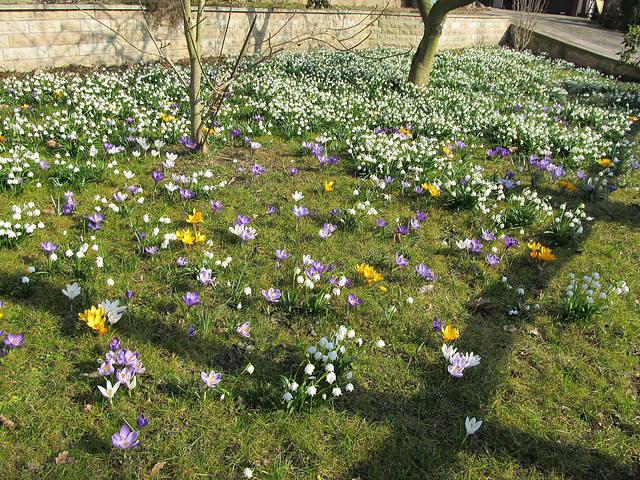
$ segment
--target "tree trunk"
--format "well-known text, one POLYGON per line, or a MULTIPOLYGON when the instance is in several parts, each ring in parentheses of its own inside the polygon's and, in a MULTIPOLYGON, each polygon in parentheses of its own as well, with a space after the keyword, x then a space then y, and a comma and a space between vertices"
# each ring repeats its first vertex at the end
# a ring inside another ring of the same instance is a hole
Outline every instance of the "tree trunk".
POLYGON ((204 140, 203 129, 204 125, 202 119, 202 90, 201 86, 202 76, 201 53, 202 25, 204 21, 203 14, 205 0, 199 0, 195 26, 192 21, 190 0, 182 0, 184 8, 184 23, 185 35, 190 61, 190 76, 189 91, 190 113, 190 140, 196 143, 196 150, 202 152, 208 152, 208 147, 204 140))
POLYGON ((475 0, 439 0, 431 7, 431 0, 417 0, 418 7, 424 24, 424 32, 423 37, 413 57, 408 80, 415 85, 423 86, 427 84, 433 64, 433 60, 443 28, 442 25, 448 12, 456 8, 471 4, 475 0))

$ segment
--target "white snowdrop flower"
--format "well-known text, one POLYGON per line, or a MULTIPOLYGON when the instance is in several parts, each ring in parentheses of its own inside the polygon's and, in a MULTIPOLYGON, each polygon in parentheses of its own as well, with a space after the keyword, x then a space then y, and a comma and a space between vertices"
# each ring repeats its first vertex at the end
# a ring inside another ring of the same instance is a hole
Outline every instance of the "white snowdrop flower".
POLYGON ((29 283, 30 281, 30 280, 27 276, 23 276, 22 279, 22 283, 25 284, 29 283))
POLYGON ((304 370, 307 375, 312 375, 315 369, 315 367, 313 364, 309 363, 305 368, 305 370, 304 370))
POLYGON ((76 253, 76 257, 79 259, 83 258, 85 255, 85 253, 81 250, 77 252, 76 253))
POLYGON ((109 277, 106 281, 107 285, 109 286, 113 286, 114 284, 114 280, 110 278, 109 277))
POLYGON ((358 338, 356 341, 356 343, 359 345, 357 346, 362 346, 363 342, 362 338, 358 338))
POLYGON ((332 294, 335 296, 340 296, 341 292, 342 291, 338 288, 336 287, 332 289, 332 294))
POLYGON ((143 217, 142 216, 144 222, 147 223, 149 222, 149 218, 148 214, 144 214, 143 217))
POLYGON ((524 289, 522 288, 518 288, 516 292, 520 295, 524 295, 525 293, 524 289))
POLYGON ((331 361, 335 361, 337 358, 337 353, 334 349, 327 354, 328 359, 331 361))
POLYGON ((376 342, 376 347, 381 348, 382 348, 386 345, 384 341, 381 339, 376 342))
POLYGON ((331 299, 331 295, 327 293, 327 294, 324 295, 323 299, 326 303, 327 302, 331 299))
POLYGON ((348 383, 345 387, 345 390, 350 392, 354 390, 354 387, 352 383, 348 383))
POLYGON ((317 388, 314 386, 312 385, 308 387, 306 393, 310 396, 315 396, 317 392, 317 388))
POLYGON ((333 364, 331 363, 327 363, 324 368, 326 371, 331 372, 335 371, 335 368, 333 364))
POLYGON ((66 249, 65 255, 66 257, 70 257, 74 255, 73 251, 69 249, 67 251, 66 249))
POLYGON ((330 372, 329 372, 325 378, 328 383, 331 384, 335 382, 337 378, 336 374, 332 371, 330 372))
POLYGON ((349 330, 347 334, 348 338, 354 338, 355 336, 355 332, 352 328, 352 330, 349 330))
POLYGON ((92 252, 93 251, 97 251, 99 250, 99 246, 97 244, 93 244, 91 247, 92 252))
POLYGON ((245 468, 243 472, 244 477, 247 478, 252 478, 253 476, 252 470, 249 468, 245 468))
POLYGON ((359 192, 357 189, 353 191, 353 195, 356 196, 360 195, 359 194, 359 192))
POLYGON ((328 342, 324 345, 323 349, 324 348, 327 350, 331 350, 335 347, 334 346, 333 342, 328 342))
POLYGON ((334 387, 332 390, 332 395, 335 397, 342 395, 342 392, 340 388, 338 387, 334 387))
POLYGON ((246 370, 249 374, 253 374, 255 370, 255 367, 251 364, 249 364, 246 369, 246 370))
POLYGON ((52 255, 49 256, 49 260, 51 261, 55 261, 59 258, 58 257, 55 253, 56 252, 50 254, 52 255))
POLYGON ((309 346, 307 350, 308 354, 312 355, 316 353, 317 352, 317 348, 314 346, 309 346))
POLYGON ((248 287, 245 287, 243 291, 246 296, 251 296, 252 292, 251 288, 247 286, 248 287))
POLYGON ((293 397, 291 393, 290 392, 286 392, 283 396, 283 401, 288 402, 286 401, 290 401, 293 397))
POLYGON ((323 356, 321 352, 320 351, 316 351, 314 355, 315 360, 321 360, 323 356))
POLYGON ((296 280, 298 284, 303 284, 304 282, 304 278, 302 276, 298 276, 296 280))
POLYGON ((408 298, 407 296, 406 303, 410 305, 414 303, 414 301, 412 297, 410 295, 408 298))
POLYGON ((103 268, 104 263, 103 262, 103 258, 100 256, 98 256, 95 261, 98 268, 103 268))

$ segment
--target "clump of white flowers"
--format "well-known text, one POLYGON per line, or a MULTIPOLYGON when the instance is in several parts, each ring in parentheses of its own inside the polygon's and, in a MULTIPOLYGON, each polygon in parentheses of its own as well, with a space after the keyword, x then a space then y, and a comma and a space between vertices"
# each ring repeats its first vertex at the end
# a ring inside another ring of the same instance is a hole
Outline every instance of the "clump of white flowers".
POLYGON ((308 359, 301 364, 296 373, 290 377, 282 377, 287 390, 284 394, 282 400, 286 408, 291 412, 306 409, 310 411, 322 404, 353 390, 351 364, 353 356, 353 349, 361 344, 361 341, 355 339, 355 331, 348 329, 343 325, 328 338, 322 337, 317 344, 307 348, 308 359))
POLYGON ((602 315, 604 310, 608 309, 612 305, 611 297, 623 295, 629 292, 629 288, 625 281, 621 281, 605 290, 600 283, 600 276, 596 271, 589 276, 585 276, 581 279, 577 278, 574 273, 569 274, 571 279, 569 284, 566 288, 565 296, 561 299, 560 318, 565 321, 574 321, 585 324, 598 315, 602 315))

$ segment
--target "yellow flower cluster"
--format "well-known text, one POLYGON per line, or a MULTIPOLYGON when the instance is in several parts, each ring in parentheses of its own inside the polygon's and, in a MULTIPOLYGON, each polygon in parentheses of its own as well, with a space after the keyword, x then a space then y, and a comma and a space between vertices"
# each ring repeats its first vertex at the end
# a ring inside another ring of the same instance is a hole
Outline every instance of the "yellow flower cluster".
POLYGON ((451 325, 446 325, 448 326, 442 326, 441 329, 442 336, 445 343, 451 342, 455 340, 459 337, 459 330, 450 326, 451 325))
POLYGON ((161 117, 162 121, 165 123, 166 123, 177 120, 176 119, 176 117, 163 113, 162 112, 161 117))
POLYGON ((333 191, 333 189, 334 181, 326 181, 325 179, 324 184, 324 192, 329 192, 333 191))
POLYGON ((439 196, 440 192, 434 185, 425 182, 421 185, 423 189, 427 190, 433 198, 439 196))
POLYGON ((575 185, 570 182, 562 180, 559 180, 558 183, 559 186, 567 190, 573 190, 577 187, 575 185))
POLYGON ((400 128, 397 130, 407 136, 411 136, 411 130, 404 128, 400 128))
POLYGON ((191 245, 195 243, 202 242, 206 239, 206 235, 201 233, 196 230, 195 225, 197 223, 203 223, 204 221, 202 213, 203 212, 197 211, 194 207, 192 215, 191 213, 186 220, 187 223, 194 225, 193 233, 190 229, 185 229, 179 230, 175 232, 176 238, 178 241, 182 241, 186 245, 191 245))
POLYGON ((206 134, 215 134, 215 130, 213 128, 203 127, 202 131, 206 134))
POLYGON ((546 247, 537 242, 528 243, 528 245, 531 250, 530 254, 533 259, 538 258, 539 260, 546 261, 556 260, 556 256, 552 254, 552 249, 546 247))
POLYGON ((364 276, 368 283, 377 282, 383 280, 383 276, 379 273, 375 271, 375 269, 367 264, 362 263, 355 267, 356 272, 364 276))
POLYGON ((602 158, 604 159, 598 159, 597 162, 598 163, 603 167, 606 168, 608 167, 613 163, 612 160, 611 160, 607 158, 602 158))
POLYGON ((101 335, 107 332, 105 325, 105 320, 103 308, 99 307, 91 306, 91 308, 84 311, 84 313, 79 313, 78 315, 80 320, 86 323, 88 327, 96 331, 101 335))

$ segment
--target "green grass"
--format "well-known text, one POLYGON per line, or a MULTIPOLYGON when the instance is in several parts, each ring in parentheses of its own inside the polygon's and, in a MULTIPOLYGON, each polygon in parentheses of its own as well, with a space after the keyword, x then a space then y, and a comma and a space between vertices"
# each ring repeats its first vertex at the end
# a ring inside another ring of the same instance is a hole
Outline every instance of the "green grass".
MULTIPOLYGON (((540 268, 530 257, 526 242, 535 239, 545 244, 545 222, 508 233, 520 240, 495 270, 460 256, 454 241, 477 237, 488 220, 474 212, 446 210, 442 199, 401 193, 398 180, 387 189, 389 201, 368 180, 358 179, 347 157, 330 169, 321 169, 315 157, 299 155, 299 142, 277 139, 258 150, 254 160, 268 169, 259 178, 237 168, 251 166, 245 147, 220 147, 209 155, 193 156, 182 150, 175 170, 185 173, 209 168, 217 180, 230 182, 209 196, 224 203, 222 213, 213 214, 206 196, 184 204, 159 189, 153 200, 151 172, 158 168, 158 158, 119 159, 119 170, 132 170, 147 199, 128 216, 108 212, 102 230, 95 234, 105 266, 99 270, 93 262, 97 254, 89 250, 79 277, 63 252, 91 234, 83 221, 94 210, 96 193, 108 198, 125 184, 121 174, 76 191, 77 214, 58 217, 51 202, 67 189, 46 183, 17 194, 0 192, 0 217, 6 217, 12 204, 33 201, 41 210, 45 227, 15 249, 0 249, 0 299, 4 300, 0 330, 25 334, 24 348, 11 350, 0 364, 0 478, 147 478, 156 463, 165 462, 157 477, 237 479, 248 466, 256 478, 290 479, 505 478, 531 479, 636 478, 640 453, 640 421, 638 415, 640 329, 638 325, 640 276, 637 260, 639 241, 637 173, 606 201, 587 202, 586 211, 593 216, 577 246, 553 248, 558 259, 540 268), (306 358, 306 348, 342 325, 353 328, 364 341, 353 364, 355 390, 312 412, 287 413, 282 406, 282 376, 290 376, 306 358), (287 290, 293 271, 306 253, 354 279, 326 313, 311 315, 267 305, 260 292, 271 287, 287 290), (598 271, 605 286, 624 278, 632 290, 602 316, 584 325, 560 323, 555 313, 572 271, 580 275, 598 271), (96 389, 105 382, 93 375, 110 339, 117 334, 125 347, 139 352, 146 369, 131 394, 122 386, 112 405, 96 389), (189 226, 184 221, 194 207, 205 214, 201 230, 213 244, 184 246, 174 241, 155 258, 141 252, 135 233, 150 232, 161 215, 172 218, 171 226, 158 225, 161 235, 189 226), (482 363, 459 378, 450 377, 440 350, 442 338, 431 329, 434 315, 461 330, 458 348, 481 355, 482 363), (353 232, 339 230, 323 241, 317 231, 330 220, 329 209, 348 207, 367 197, 390 226, 384 235, 375 227, 375 216, 365 217, 353 232), (78 313, 106 298, 123 302, 126 289, 135 291, 123 318, 102 337, 78 320, 78 313), (202 262, 205 249, 217 259, 234 258, 229 268, 216 270, 217 286, 209 291, 175 265, 178 256, 188 256, 191 268, 202 262), (111 445, 111 438, 125 422, 133 427, 141 412, 151 421, 139 434, 140 444, 125 455, 111 445), (180 297, 188 291, 200 292, 213 320, 204 334, 195 309, 189 315, 180 297), (257 240, 244 245, 227 230, 238 214, 257 215, 251 222, 258 231, 257 240), (383 274, 387 293, 364 284, 353 268, 367 262, 383 274), (428 215, 421 228, 406 237, 393 236, 395 220, 413 218, 418 208, 428 215), (413 266, 422 262, 440 276, 431 291, 424 292, 413 266), (292 192, 304 192, 303 204, 318 215, 294 224, 292 192), (49 272, 39 242, 49 240, 61 245, 57 267, 49 272), (227 282, 237 281, 252 287, 252 296, 239 295, 243 308, 236 309, 227 282), (518 302, 517 287, 526 290, 521 302, 541 306, 509 317, 507 307, 518 302), (222 372, 221 384, 205 393, 200 372, 222 372), (60 290, 77 280, 84 293, 71 306, 60 290), (463 443, 467 415, 483 421, 481 429, 463 443), (284 247, 293 255, 278 269, 275 249, 284 247), (411 265, 394 269, 395 251, 406 255, 411 265), (250 320, 252 337, 244 340, 235 329, 250 320), (352 310, 345 302, 350 291, 365 302, 352 310), (23 267, 37 268, 26 288, 21 282, 23 267), (322 192, 323 180, 334 180, 334 192, 322 192), (292 178, 285 169, 293 164, 302 172, 292 178), (474 309, 473 301, 483 298, 491 303, 474 309), (268 205, 278 207, 278 214, 264 215, 268 205), (67 461, 55 464, 59 453, 68 452, 67 461), (192 340, 186 336, 191 323, 197 328, 192 340), (255 365, 254 374, 242 373, 248 363, 255 365), (384 313, 392 306, 399 310, 390 317, 384 313), (385 348, 375 348, 377 339, 385 340, 385 348), (152 219, 147 226, 141 218, 146 212, 152 219)), ((577 192, 564 192, 545 180, 537 190, 552 195, 554 205, 581 203, 577 192)), ((515 170, 510 158, 488 161, 480 148, 470 158, 490 171, 515 170)), ((525 187, 529 177, 518 174, 525 187)))

